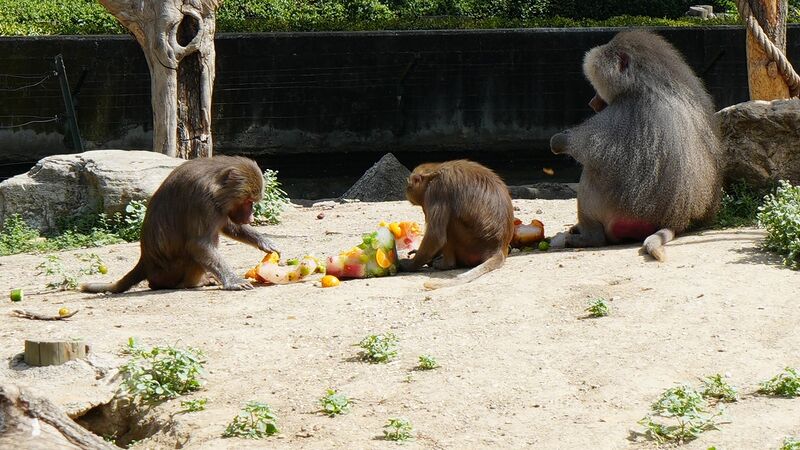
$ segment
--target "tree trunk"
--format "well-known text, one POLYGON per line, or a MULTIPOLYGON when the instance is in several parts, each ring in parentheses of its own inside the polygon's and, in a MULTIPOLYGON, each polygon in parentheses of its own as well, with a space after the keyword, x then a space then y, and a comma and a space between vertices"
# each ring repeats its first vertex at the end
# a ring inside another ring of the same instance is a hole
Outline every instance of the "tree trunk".
MULTIPOLYGON (((750 95, 751 100, 769 100, 789 98, 790 94, 789 89, 775 62, 771 60, 763 48, 748 29, 746 45, 748 66, 748 76, 750 95)), ((785 54, 786 44, 786 34, 787 0, 749 0, 749 4, 754 16, 772 42, 785 54)))
POLYGON ((151 88, 153 115, 153 150, 170 156, 184 158, 208 157, 212 155, 211 118, 211 101, 215 70, 214 36, 215 32, 215 12, 222 0, 99 0, 135 37, 142 47, 151 75, 151 88))

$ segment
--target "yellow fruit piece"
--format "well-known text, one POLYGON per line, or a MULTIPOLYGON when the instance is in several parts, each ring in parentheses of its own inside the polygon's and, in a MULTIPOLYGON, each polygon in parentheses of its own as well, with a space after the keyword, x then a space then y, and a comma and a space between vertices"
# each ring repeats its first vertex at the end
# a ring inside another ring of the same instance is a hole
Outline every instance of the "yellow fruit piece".
POLYGON ((392 265, 394 258, 394 251, 385 252, 381 247, 376 250, 376 261, 379 266, 384 269, 388 268, 392 265))
POLYGON ((59 316, 63 317, 69 315, 70 313, 69 309, 67 308, 60 308, 58 312, 59 316))
POLYGON ((391 231, 395 238, 399 238, 402 234, 402 230, 400 224, 396 222, 392 222, 389 226, 389 230, 391 231))
POLYGON ((101 274, 107 274, 108 270, 107 266, 103 265, 100 265, 98 268, 98 272, 101 274))
POLYGON ((340 280, 336 277, 332 275, 324 275, 321 280, 321 284, 323 288, 332 287, 338 286, 340 284, 340 280))
POLYGON ((270 252, 266 254, 262 260, 262 263, 266 263, 277 264, 279 263, 280 257, 279 253, 275 252, 270 252))

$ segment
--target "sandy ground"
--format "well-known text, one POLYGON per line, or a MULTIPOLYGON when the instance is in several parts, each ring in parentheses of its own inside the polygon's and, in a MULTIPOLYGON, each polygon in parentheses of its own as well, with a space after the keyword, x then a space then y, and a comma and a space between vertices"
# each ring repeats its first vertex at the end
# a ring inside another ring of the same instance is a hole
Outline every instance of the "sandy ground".
MULTIPOLYGON (((163 429, 138 448, 396 448, 398 444, 381 440, 383 425, 389 417, 406 417, 413 423, 415 439, 401 448, 652 448, 656 444, 631 441, 631 431, 642 430, 636 423, 662 391, 679 383, 699 384, 698 377, 725 372, 744 395, 740 402, 727 406, 720 430, 707 432, 685 449, 776 449, 787 435, 800 436, 800 400, 753 396, 758 384, 789 366, 800 366, 800 273, 783 268, 777 258, 758 249, 763 232, 751 228, 689 234, 667 245, 668 262, 653 262, 640 255, 636 246, 514 254, 503 268, 464 286, 428 292, 421 287, 429 273, 344 282, 337 288, 323 289, 311 282, 239 292, 207 290, 151 292, 142 287, 118 297, 69 292, 27 296, 21 305, 3 301, 0 313, 0 348, 7 361, 0 368, 0 380, 28 385, 69 409, 115 384, 82 361, 57 367, 31 368, 13 362, 26 338, 83 338, 91 343, 96 364, 112 365, 121 360, 117 353, 132 335, 146 345, 174 344, 198 347, 206 351, 208 372, 204 389, 186 398, 208 398, 207 411, 175 415, 180 399, 161 404, 148 413, 163 423, 163 429), (247 400, 267 401, 279 416, 280 435, 259 442, 219 438, 227 423, 247 400), (400 338, 400 356, 389 364, 369 364, 355 360, 358 341, 367 335, 391 331, 400 338), (336 388, 357 401, 349 414, 330 419, 315 412, 326 388, 336 388), (42 322, 12 317, 8 312, 16 307, 54 314, 61 306, 82 310, 68 321, 42 322), (588 300, 601 296, 611 300, 612 315, 598 319, 583 319, 588 300), (432 371, 413 371, 419 354, 432 354, 443 367, 432 371)), ((355 244, 381 220, 422 220, 421 211, 404 202, 338 205, 317 220, 321 208, 294 208, 286 212, 281 225, 263 228, 279 242, 284 257, 332 254, 355 244)), ((575 221, 575 200, 515 200, 521 219, 541 218, 549 236, 575 221)), ((22 286, 28 293, 42 289, 47 279, 34 276, 42 255, 0 257, 0 292, 22 286)), ((137 243, 81 251, 98 253, 109 265, 108 279, 122 276, 138 258, 137 243)), ((241 273, 261 259, 260 251, 227 240, 222 247, 223 254, 241 273)), ((64 252, 61 259, 74 262, 73 252, 64 252)))

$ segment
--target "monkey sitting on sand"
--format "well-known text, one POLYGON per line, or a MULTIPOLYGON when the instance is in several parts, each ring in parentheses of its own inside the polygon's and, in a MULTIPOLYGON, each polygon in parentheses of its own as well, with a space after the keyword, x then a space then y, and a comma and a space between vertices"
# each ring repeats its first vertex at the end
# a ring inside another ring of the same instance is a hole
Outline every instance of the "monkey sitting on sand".
POLYGON ((266 252, 275 250, 274 244, 266 237, 247 224, 253 222, 253 205, 261 200, 263 195, 263 182, 262 173, 254 161, 241 157, 218 156, 191 160, 175 168, 166 178, 150 200, 142 226, 140 243, 141 256, 135 267, 119 281, 112 283, 85 283, 79 288, 85 292, 123 292, 146 279, 151 289, 191 288, 211 284, 210 276, 226 290, 252 289, 251 283, 237 275, 223 260, 217 249, 220 233, 266 252))
POLYGON ((434 269, 446 270, 458 267, 475 267, 452 280, 426 282, 425 287, 432 289, 465 283, 502 266, 505 260, 514 230, 513 208, 507 186, 493 171, 477 163, 464 160, 458 160, 441 163, 426 163, 415 168, 408 180, 406 196, 412 204, 421 206, 425 215, 426 227, 420 246, 413 258, 400 260, 400 268, 405 271, 418 271, 426 264, 431 264, 434 269))
POLYGON ((713 102, 700 80, 673 46, 657 34, 645 31, 626 31, 618 34, 607 44, 593 48, 585 56, 583 70, 597 94, 590 103, 596 114, 578 126, 553 136, 550 149, 557 154, 566 153, 574 157, 584 167, 578 188, 578 223, 568 231, 557 234, 551 241, 551 247, 591 247, 626 241, 644 241, 644 250, 660 262, 665 259, 663 245, 692 225, 707 222, 714 217, 719 206, 721 194, 720 163, 720 145, 716 131, 713 102))

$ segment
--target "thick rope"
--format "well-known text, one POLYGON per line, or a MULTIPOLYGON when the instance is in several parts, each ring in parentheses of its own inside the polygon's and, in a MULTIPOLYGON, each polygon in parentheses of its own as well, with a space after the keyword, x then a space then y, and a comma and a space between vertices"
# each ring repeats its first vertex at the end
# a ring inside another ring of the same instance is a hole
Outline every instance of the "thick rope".
POLYGON ((786 82, 792 97, 796 97, 800 96, 800 77, 794 69, 784 54, 768 37, 754 16, 747 0, 736 0, 737 7, 741 18, 746 24, 747 28, 756 39, 765 51, 770 59, 776 63, 778 70, 786 82))

